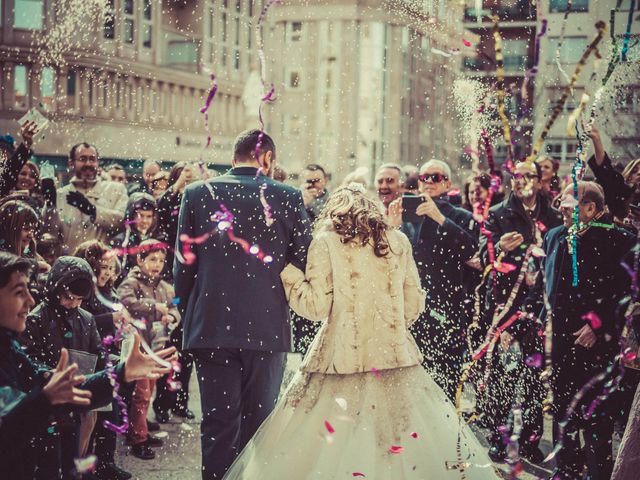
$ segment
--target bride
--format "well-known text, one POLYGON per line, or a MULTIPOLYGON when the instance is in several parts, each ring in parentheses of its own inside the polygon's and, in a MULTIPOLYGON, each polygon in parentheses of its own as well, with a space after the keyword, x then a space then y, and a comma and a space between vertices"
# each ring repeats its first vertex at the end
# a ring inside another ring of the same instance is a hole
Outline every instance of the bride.
POLYGON ((353 183, 334 191, 317 223, 305 273, 290 264, 283 270, 281 277, 291 308, 303 317, 323 323, 297 373, 273 411, 227 472, 226 479, 344 479, 354 477, 374 479, 496 479, 491 462, 469 428, 459 423, 454 407, 421 366, 421 355, 408 329, 424 308, 425 298, 407 237, 387 224, 378 204, 369 198, 361 185, 353 183))

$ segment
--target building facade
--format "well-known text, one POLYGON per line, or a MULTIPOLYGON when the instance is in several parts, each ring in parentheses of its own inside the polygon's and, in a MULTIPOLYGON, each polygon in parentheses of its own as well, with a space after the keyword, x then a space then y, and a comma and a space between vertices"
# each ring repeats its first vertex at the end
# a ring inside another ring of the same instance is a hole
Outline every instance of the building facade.
POLYGON ((372 176, 379 165, 386 162, 417 165, 433 157, 456 162, 461 148, 457 140, 455 115, 449 109, 451 86, 461 63, 460 56, 433 54, 433 49, 446 52, 461 46, 460 2, 431 1, 329 0, 314 3, 301 0, 288 0, 270 13, 270 30, 267 39, 268 80, 280 88, 277 102, 271 109, 270 128, 280 140, 280 153, 295 172, 308 163, 321 163, 337 180, 357 167, 367 167, 372 176))
MULTIPOLYGON (((549 21, 548 34, 541 39, 542 56, 536 82, 535 137, 539 135, 556 102, 567 83, 556 62, 556 53, 560 45, 560 65, 570 78, 582 54, 596 34, 595 23, 601 20, 607 22, 607 31, 598 49, 603 58, 599 60, 593 55, 589 58, 562 113, 551 129, 545 143, 544 152, 562 162, 564 171, 568 171, 575 158, 578 141, 574 132, 569 130, 568 122, 572 113, 579 105, 584 93, 590 97, 584 117, 588 119, 590 106, 606 72, 611 53, 611 32, 617 39, 621 46, 627 25, 630 1, 623 1, 619 12, 614 12, 614 24, 612 30, 611 15, 617 1, 587 0, 574 0, 565 28, 564 39, 560 42, 564 15, 567 8, 567 0, 540 0, 538 9, 549 21)), ((624 162, 640 157, 640 59, 635 46, 631 48, 626 62, 620 64, 607 84, 597 111, 596 123, 602 132, 607 150, 615 160, 624 162)), ((632 18, 631 33, 635 38, 631 44, 636 41, 640 32, 640 17, 637 12, 632 18)))
POLYGON ((527 82, 523 92, 526 71, 533 65, 535 39, 537 24, 537 14, 535 2, 523 0, 467 0, 464 12, 464 27, 477 35, 476 53, 463 57, 463 70, 466 75, 478 79, 488 86, 490 92, 494 92, 488 102, 490 112, 487 121, 494 125, 492 142, 496 161, 501 164, 507 157, 507 148, 502 136, 502 123, 497 114, 496 81, 496 52, 493 32, 496 18, 503 45, 503 54, 505 103, 505 112, 509 122, 512 140, 512 151, 514 159, 524 158, 530 149, 533 126, 533 83, 527 82))
POLYGON ((17 133, 16 120, 31 108, 37 107, 51 120, 48 132, 37 142, 36 149, 39 158, 65 159, 71 145, 84 140, 97 145, 102 157, 120 160, 141 159, 203 161, 219 164, 230 164, 233 139, 237 133, 248 126, 252 119, 246 118, 242 98, 244 85, 254 59, 253 25, 259 12, 253 0, 188 0, 177 2, 165 0, 1 0, 0 9, 0 132, 17 133), (209 71, 217 72, 219 89, 210 113, 209 125, 214 141, 209 149, 203 150, 207 135, 201 108, 211 86, 209 71))

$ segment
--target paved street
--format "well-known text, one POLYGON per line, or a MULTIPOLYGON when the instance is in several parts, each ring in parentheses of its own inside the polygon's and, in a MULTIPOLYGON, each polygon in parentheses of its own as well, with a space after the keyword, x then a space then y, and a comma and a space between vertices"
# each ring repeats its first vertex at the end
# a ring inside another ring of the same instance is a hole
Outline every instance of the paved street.
MULTIPOLYGON (((190 408, 197 414, 197 420, 189 422, 181 422, 173 418, 169 424, 162 426, 162 431, 166 432, 165 445, 155 450, 157 456, 155 460, 147 461, 140 460, 128 454, 128 449, 124 444, 124 440, 120 439, 118 454, 119 465, 133 473, 135 479, 154 480, 199 480, 200 453, 199 432, 199 422, 201 415, 197 383, 194 375, 191 382, 191 390, 193 394, 190 401, 190 408)), ((525 480, 533 480, 547 476, 551 472, 525 464, 525 471, 518 478, 525 480)), ((299 358, 291 354, 285 379, 290 378, 294 368, 299 364, 299 358)), ((546 434, 542 442, 542 449, 546 453, 551 450, 550 434, 546 434)), ((544 432, 550 432, 552 428, 548 419, 544 432)), ((505 472, 504 478, 508 478, 506 474, 507 469, 505 465, 500 465, 501 470, 505 472)), ((479 433, 478 438, 484 441, 483 435, 479 433)))

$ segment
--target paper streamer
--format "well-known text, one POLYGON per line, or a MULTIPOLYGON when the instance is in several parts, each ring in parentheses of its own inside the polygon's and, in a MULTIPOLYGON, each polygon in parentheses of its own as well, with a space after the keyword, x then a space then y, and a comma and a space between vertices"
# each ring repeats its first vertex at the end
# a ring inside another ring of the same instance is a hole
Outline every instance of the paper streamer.
POLYGON ((502 50, 502 38, 499 29, 499 23, 497 15, 494 19, 494 23, 493 34, 495 46, 496 72, 498 107, 498 113, 502 123, 504 140, 507 150, 507 161, 511 160, 513 156, 511 140, 510 126, 505 111, 505 106, 504 101, 505 97, 504 82, 504 58, 502 50))
POLYGON ((629 43, 631 34, 631 30, 633 21, 633 17, 635 9, 636 1, 634 0, 630 0, 630 9, 628 14, 627 25, 626 31, 624 37, 623 46, 621 51, 621 55, 620 62, 627 62, 627 55, 629 47, 629 43))
POLYGON ((603 21, 596 22, 597 33, 592 41, 586 49, 577 65, 568 85, 566 85, 562 95, 555 105, 551 115, 547 121, 540 135, 534 144, 531 155, 528 157, 528 161, 534 161, 538 155, 551 128, 563 110, 566 101, 575 85, 579 76, 585 65, 588 58, 595 49, 602 39, 605 31, 606 25, 603 21))
POLYGON ((558 44, 555 55, 555 62, 559 70, 565 79, 566 82, 569 83, 570 79, 568 75, 561 65, 560 60, 561 48, 564 42, 566 26, 568 19, 568 17, 571 11, 573 0, 567 0, 567 8, 565 11, 562 23, 560 35, 558 40, 558 44))
POLYGON ((211 144, 212 138, 211 133, 209 127, 209 120, 208 111, 215 96, 217 91, 218 87, 215 74, 211 73, 210 77, 212 84, 206 100, 202 108, 201 106, 200 113, 204 114, 205 123, 205 127, 207 131, 207 141, 205 147, 206 150, 211 144))

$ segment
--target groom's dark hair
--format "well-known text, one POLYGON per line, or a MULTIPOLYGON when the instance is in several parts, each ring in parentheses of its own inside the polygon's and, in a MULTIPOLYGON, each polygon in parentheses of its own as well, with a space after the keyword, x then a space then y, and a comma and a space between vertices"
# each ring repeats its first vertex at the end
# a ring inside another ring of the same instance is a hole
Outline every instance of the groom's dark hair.
POLYGON ((259 156, 269 151, 271 151, 275 158, 276 153, 276 149, 274 141, 267 133, 257 129, 251 129, 240 133, 235 140, 234 145, 234 160, 238 163, 244 163, 256 160, 255 155, 256 146, 260 140, 259 156))

